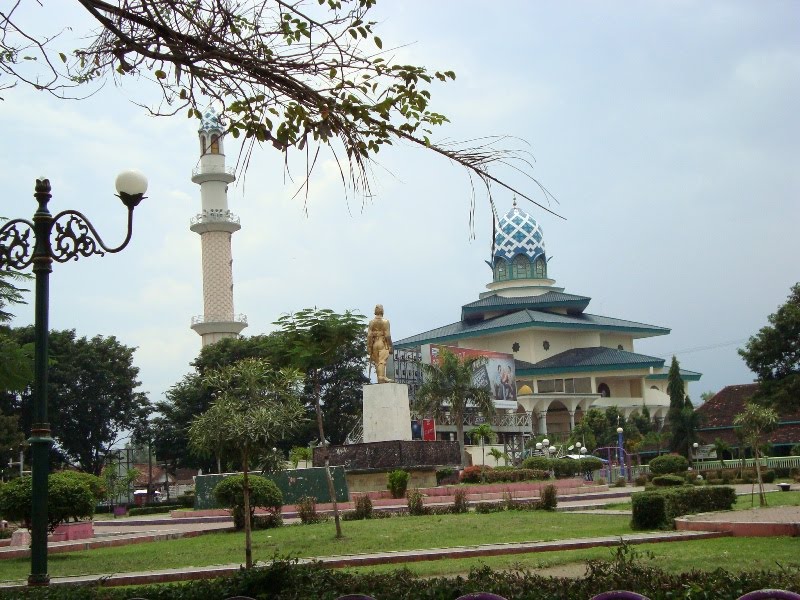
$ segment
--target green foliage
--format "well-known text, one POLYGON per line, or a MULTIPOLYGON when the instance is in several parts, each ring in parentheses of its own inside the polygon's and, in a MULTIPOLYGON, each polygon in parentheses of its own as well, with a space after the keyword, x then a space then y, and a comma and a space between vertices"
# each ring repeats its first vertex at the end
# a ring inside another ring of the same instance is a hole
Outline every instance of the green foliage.
MULTIPOLYGON (((47 506, 48 528, 52 531, 59 525, 72 519, 76 521, 91 518, 94 513, 96 498, 87 479, 74 472, 64 471, 50 474, 48 478, 48 501, 47 506)), ((0 515, 7 520, 20 523, 24 527, 29 528, 31 521, 31 502, 32 486, 30 477, 19 477, 0 486, 0 515)))
POLYGON ((759 500, 761 506, 767 506, 767 499, 763 487, 760 462, 761 448, 766 442, 766 436, 777 427, 779 420, 778 413, 773 409, 750 402, 745 405, 743 412, 736 415, 733 422, 743 441, 752 448, 755 459, 756 476, 759 488, 759 500))
POLYGON ((687 471, 689 467, 689 462, 685 457, 675 454, 670 454, 659 456, 654 458, 648 463, 651 474, 656 475, 660 475, 682 473, 687 471))
POLYGON ((173 504, 163 506, 155 505, 150 506, 132 507, 128 508, 128 516, 143 516, 155 514, 165 514, 180 507, 173 504))
POLYGON ((456 425, 456 432, 460 450, 462 467, 468 463, 464 446, 465 440, 463 425, 465 412, 468 406, 480 413, 488 416, 494 414, 494 404, 488 390, 475 385, 473 381, 474 369, 486 361, 481 357, 461 357, 442 347, 436 364, 422 364, 423 374, 423 383, 417 391, 415 408, 421 414, 430 415, 437 419, 447 412, 451 415, 456 425))
POLYGON ((538 471, 552 471, 556 478, 565 478, 578 476, 588 472, 592 472, 602 468, 602 462, 599 458, 593 457, 586 457, 579 460, 568 458, 548 458, 541 456, 533 456, 525 459, 521 464, 522 469, 530 469, 538 471))
POLYGON ((545 471, 549 471, 551 467, 551 459, 547 458, 543 456, 530 456, 522 461, 521 468, 528 469, 545 471))
POLYGON ((557 487, 551 484, 546 486, 541 490, 540 497, 540 509, 554 511, 557 506, 557 487))
POLYGON ((436 477, 437 485, 442 485, 449 484, 458 483, 458 477, 457 472, 454 468, 450 467, 445 467, 437 469, 436 473, 436 477))
MULTIPOLYGON (((65 462, 80 466, 82 470, 96 474, 100 473, 111 448, 124 431, 134 428, 144 421, 152 409, 145 393, 139 391, 138 368, 134 366, 133 357, 135 348, 122 344, 113 336, 78 337, 74 330, 51 330, 49 336, 48 397, 52 434, 57 441, 57 451, 65 462)), ((27 387, 17 393, 0 395, 0 409, 5 414, 16 414, 20 416, 20 426, 23 431, 29 431, 32 424, 32 389, 27 387)), ((30 326, 8 330, 10 335, 19 345, 34 344, 34 328, 30 326)))
POLYGON ((798 352, 797 341, 800 337, 800 281, 792 287, 787 301, 768 317, 769 324, 749 339, 744 349, 738 350, 748 367, 756 374, 760 385, 754 398, 757 402, 771 406, 785 408, 800 407, 800 352, 798 352))
POLYGON ((460 479, 464 483, 479 483, 483 481, 483 475, 492 472, 492 467, 485 467, 481 465, 473 465, 465 468, 461 471, 460 479))
MULTIPOLYGON (((217 502, 221 505, 232 509, 234 524, 237 529, 241 529, 245 526, 244 517, 244 475, 233 475, 225 478, 216 485, 213 492, 217 502)), ((282 493, 275 483, 263 477, 251 474, 248 478, 250 493, 250 506, 251 520, 256 508, 262 508, 273 514, 281 512, 283 500, 282 493)))
POLYGON ((306 446, 296 446, 291 448, 289 455, 289 460, 296 469, 300 461, 304 461, 307 462, 312 460, 313 453, 311 448, 306 446))
POLYGON ((661 475, 653 477, 652 482, 653 485, 659 487, 680 486, 686 484, 686 478, 682 476, 676 475, 661 475))
POLYGON ((632 518, 631 525, 633 529, 642 530, 661 528, 671 528, 674 518, 688 514, 726 510, 731 510, 736 501, 736 494, 734 488, 723 486, 704 486, 700 487, 682 486, 684 487, 645 491, 632 494, 632 518))
POLYGON ((410 479, 410 474, 403 470, 398 469, 390 472, 388 475, 388 482, 387 486, 393 498, 402 498, 405 496, 408 483, 410 479))
POLYGON ((296 501, 297 514, 302 524, 315 524, 325 520, 317 511, 316 502, 316 498, 312 496, 303 496, 296 501))
POLYGON ((426 515, 430 512, 424 504, 424 495, 418 490, 413 490, 407 493, 407 503, 409 515, 414 516, 422 516, 426 515))

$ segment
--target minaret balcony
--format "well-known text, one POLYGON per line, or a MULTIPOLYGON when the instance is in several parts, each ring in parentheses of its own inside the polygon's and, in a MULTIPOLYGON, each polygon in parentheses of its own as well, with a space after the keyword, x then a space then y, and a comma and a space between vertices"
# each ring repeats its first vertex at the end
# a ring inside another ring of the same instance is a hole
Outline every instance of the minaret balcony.
POLYGON ((242 314, 234 315, 230 314, 224 315, 215 315, 200 315, 192 317, 191 322, 191 328, 199 334, 202 335, 213 333, 225 333, 238 335, 248 324, 246 315, 242 314))
POLYGON ((214 209, 205 210, 190 219, 190 230, 200 234, 211 231, 224 231, 232 233, 241 229, 240 218, 229 210, 214 209))
POLYGON ((203 162, 200 167, 196 168, 192 171, 192 180, 194 183, 201 184, 208 181, 222 181, 226 183, 230 183, 236 180, 235 171, 234 167, 227 167, 223 164, 216 164, 209 162, 203 162))

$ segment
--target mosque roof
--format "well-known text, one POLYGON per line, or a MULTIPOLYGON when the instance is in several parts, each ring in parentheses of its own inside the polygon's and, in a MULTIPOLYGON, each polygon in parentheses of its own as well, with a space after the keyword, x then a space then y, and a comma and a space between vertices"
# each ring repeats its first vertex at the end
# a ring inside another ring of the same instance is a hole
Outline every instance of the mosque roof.
POLYGON ((213 107, 208 107, 204 112, 201 119, 201 124, 198 132, 208 132, 215 131, 221 133, 225 130, 216 111, 213 107))
POLYGON ((582 313, 588 305, 592 298, 559 292, 552 291, 536 296, 506 297, 494 294, 462 306, 462 320, 476 320, 483 319, 487 313, 510 312, 528 308, 536 310, 559 308, 566 309, 568 313, 582 313))
POLYGON ((495 234, 493 259, 502 258, 510 260, 521 253, 533 260, 539 256, 545 257, 545 247, 542 228, 533 217, 518 207, 515 199, 511 210, 498 220, 498 226, 495 234))
POLYGON ((533 328, 554 328, 580 330, 600 330, 633 333, 643 337, 668 334, 671 329, 646 324, 585 313, 565 315, 526 308, 517 311, 476 322, 460 321, 397 341, 394 345, 398 348, 407 348, 429 343, 442 343, 466 338, 484 336, 514 330, 533 328))
POLYGON ((658 368, 663 367, 665 359, 645 355, 607 347, 587 347, 570 349, 547 358, 534 364, 526 363, 529 365, 517 370, 517 375, 533 375, 556 374, 565 372, 605 370, 638 369, 651 367, 658 368))

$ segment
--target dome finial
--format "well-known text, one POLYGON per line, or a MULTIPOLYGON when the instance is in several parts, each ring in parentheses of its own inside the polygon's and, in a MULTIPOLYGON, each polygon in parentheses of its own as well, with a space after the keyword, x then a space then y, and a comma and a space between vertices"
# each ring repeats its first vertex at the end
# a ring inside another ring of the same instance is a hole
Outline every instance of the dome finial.
POLYGON ((514 193, 513 197, 512 208, 516 209, 517 207, 516 195, 514 193))

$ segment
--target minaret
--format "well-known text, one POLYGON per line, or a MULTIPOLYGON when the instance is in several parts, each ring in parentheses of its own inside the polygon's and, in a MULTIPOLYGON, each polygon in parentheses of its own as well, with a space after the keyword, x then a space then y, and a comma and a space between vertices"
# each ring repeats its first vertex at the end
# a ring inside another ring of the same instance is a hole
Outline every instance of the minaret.
POLYGON ((190 230, 201 236, 204 315, 192 317, 191 328, 201 336, 203 347, 226 337, 236 337, 247 325, 246 316, 234 314, 231 239, 232 234, 241 228, 239 218, 228 210, 227 193, 228 184, 236 180, 232 169, 226 168, 223 141, 224 130, 214 109, 210 108, 205 111, 198 131, 200 142, 201 155, 198 168, 192 172, 192 181, 200 185, 201 191, 202 211, 191 220, 190 230))

